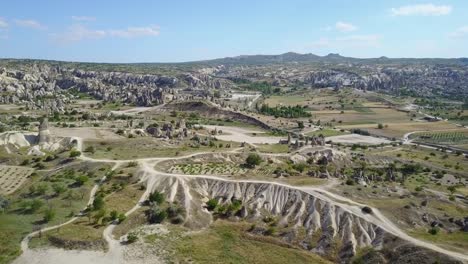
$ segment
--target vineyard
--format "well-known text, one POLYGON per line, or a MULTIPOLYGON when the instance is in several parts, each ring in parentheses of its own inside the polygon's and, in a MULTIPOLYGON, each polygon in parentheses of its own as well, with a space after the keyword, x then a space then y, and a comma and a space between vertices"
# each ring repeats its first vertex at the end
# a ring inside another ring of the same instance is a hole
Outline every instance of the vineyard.
POLYGON ((416 133, 411 136, 411 138, 417 141, 421 142, 437 144, 448 144, 455 145, 468 144, 468 130, 456 130, 458 131, 430 132, 426 132, 416 133))
POLYGON ((15 166, 8 166, 0 165, 0 194, 9 194, 13 192, 25 182, 27 178, 34 170, 30 168, 21 167, 15 166))
POLYGON ((217 175, 226 175, 241 174, 246 172, 247 170, 243 168, 236 164, 212 163, 196 163, 192 164, 180 164, 172 166, 168 171, 172 173, 194 174, 217 175))

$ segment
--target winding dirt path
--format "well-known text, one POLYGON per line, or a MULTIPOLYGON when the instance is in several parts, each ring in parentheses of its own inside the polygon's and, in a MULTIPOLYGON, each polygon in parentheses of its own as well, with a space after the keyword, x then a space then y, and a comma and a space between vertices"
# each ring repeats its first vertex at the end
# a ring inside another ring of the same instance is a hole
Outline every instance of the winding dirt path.
MULTIPOLYGON (((205 154, 212 154, 212 152, 203 152, 172 158, 146 158, 127 160, 118 160, 96 159, 86 157, 83 153, 80 159, 84 161, 113 163, 115 169, 125 163, 135 161, 139 163, 140 171, 146 174, 148 181, 146 190, 134 207, 124 214, 129 216, 142 206, 142 204, 147 198, 158 175, 177 177, 207 178, 221 181, 238 182, 246 182, 277 185, 305 192, 334 205, 339 206, 353 214, 357 215, 395 235, 418 246, 424 247, 443 254, 468 262, 468 255, 447 250, 427 242, 419 240, 408 235, 389 220, 376 208, 372 208, 372 214, 364 214, 361 208, 368 205, 359 203, 326 190, 336 185, 336 181, 320 186, 311 186, 299 187, 277 182, 270 182, 258 180, 231 180, 217 176, 207 175, 188 175, 184 174, 168 173, 156 170, 155 167, 159 162, 170 160, 177 160, 205 154)), ((124 263, 121 241, 114 238, 112 233, 117 223, 112 223, 103 231, 103 236, 109 245, 109 249, 106 253, 101 252, 87 251, 66 251, 62 249, 30 250, 28 246, 29 240, 40 232, 36 231, 29 234, 25 237, 21 243, 21 247, 23 254, 14 262, 15 264, 32 263, 44 263, 53 264, 64 263, 63 259, 68 259, 67 263, 71 264, 86 263, 124 263), (58 257, 54 258, 55 253, 58 257)), ((45 228, 41 230, 43 232, 55 229, 71 223, 79 217, 74 217, 68 221, 58 225, 45 228)), ((92 204, 95 194, 104 178, 101 182, 95 185, 91 191, 88 204, 92 204)), ((77 149, 81 151, 83 147, 82 138, 75 138, 77 141, 77 149)), ((234 153, 240 149, 236 149, 225 153, 234 153)))

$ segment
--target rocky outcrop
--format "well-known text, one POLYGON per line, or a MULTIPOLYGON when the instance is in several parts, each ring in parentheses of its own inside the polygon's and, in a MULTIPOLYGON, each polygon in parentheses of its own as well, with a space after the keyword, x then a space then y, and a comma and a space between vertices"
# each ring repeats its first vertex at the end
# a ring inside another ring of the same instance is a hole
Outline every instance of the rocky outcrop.
MULTIPOLYGON (((389 250, 389 245, 400 239, 378 226, 367 220, 367 216, 361 210, 353 211, 323 198, 320 194, 315 195, 300 190, 277 184, 273 184, 253 182, 236 182, 210 178, 170 176, 144 177, 149 175, 143 175, 143 180, 147 180, 148 186, 151 190, 157 190, 165 194, 168 201, 175 202, 185 206, 187 214, 185 221, 186 225, 197 228, 208 225, 212 217, 205 207, 205 202, 209 199, 217 199, 219 204, 228 206, 233 200, 241 201, 243 207, 235 216, 251 221, 264 221, 267 217, 276 219, 278 228, 286 230, 279 235, 285 242, 296 243, 304 249, 336 260, 341 263, 347 263, 356 253, 360 249, 372 248, 376 250, 389 250)), ((444 256, 438 256, 442 259, 453 260, 444 256)), ((406 242, 401 242, 400 246, 406 245, 406 242)), ((407 259, 414 260, 410 255, 407 259)))
POLYGON ((88 71, 45 63, 28 65, 19 63, 17 68, 0 68, 0 103, 7 104, 17 104, 24 103, 30 109, 40 109, 52 112, 63 111, 67 103, 74 98, 73 94, 77 92, 85 93, 105 101, 117 101, 142 106, 157 105, 178 97, 178 90, 187 88, 204 90, 225 88, 229 81, 217 78, 203 72, 194 71, 189 73, 183 72, 171 76, 158 74, 143 74, 108 71, 88 71), (72 94, 67 92, 71 89, 75 90, 72 94))
POLYGON ((255 66, 232 66, 221 72, 217 73, 218 75, 236 82, 243 81, 257 82, 266 81, 276 86, 293 86, 299 84, 315 88, 331 87, 336 88, 349 87, 372 91, 382 91, 393 94, 413 94, 421 96, 441 95, 451 97, 468 96, 468 66, 433 64, 428 62, 417 64, 408 64, 404 63, 398 64, 335 63, 319 64, 286 64, 255 66))
POLYGON ((8 132, 0 133, 0 146, 3 145, 12 145, 19 148, 20 147, 29 147, 31 144, 23 133, 19 132, 12 131, 8 132))
POLYGON ((40 124, 39 127, 39 131, 37 139, 39 141, 37 142, 40 146, 42 144, 46 144, 51 143, 52 139, 49 129, 48 119, 46 118, 44 118, 40 124))

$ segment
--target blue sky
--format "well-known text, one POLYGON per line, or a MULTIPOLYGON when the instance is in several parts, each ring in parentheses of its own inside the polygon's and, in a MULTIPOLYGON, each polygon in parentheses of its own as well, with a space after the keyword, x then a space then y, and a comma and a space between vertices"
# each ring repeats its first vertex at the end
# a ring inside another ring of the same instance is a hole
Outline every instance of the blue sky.
POLYGON ((276 1, 258 0, 214 1, 208 0, 136 1, 102 1, 21 0, 9 1, 5 0, 0 6, 0 58, 27 58, 101 62, 179 62, 249 54, 277 54, 290 51, 323 55, 330 53, 339 53, 344 56, 363 57, 468 57, 468 0, 420 1, 398 0, 387 1, 365 0, 335 0, 323 1, 301 0, 276 1))

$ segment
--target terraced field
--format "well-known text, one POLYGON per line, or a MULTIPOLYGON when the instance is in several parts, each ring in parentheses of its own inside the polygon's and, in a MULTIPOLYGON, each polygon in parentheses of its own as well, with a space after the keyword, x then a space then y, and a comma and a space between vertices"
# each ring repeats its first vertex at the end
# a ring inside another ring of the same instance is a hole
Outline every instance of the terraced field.
POLYGON ((10 166, 0 165, 0 194, 9 194, 14 192, 18 188, 26 181, 27 177, 33 173, 34 169, 16 166, 10 166))
POLYGON ((247 169, 243 168, 236 164, 214 163, 195 163, 191 164, 178 164, 170 167, 168 171, 172 173, 195 174, 220 175, 224 175, 241 174, 247 172, 247 169))
POLYGON ((432 132, 424 132, 412 134, 410 137, 415 140, 420 142, 436 144, 441 144, 459 145, 468 144, 468 128, 463 130, 450 131, 432 132))

